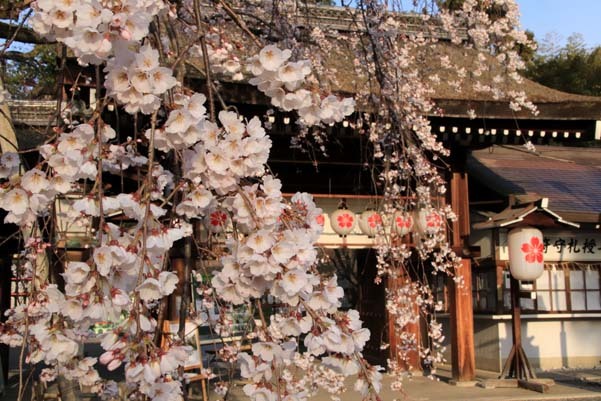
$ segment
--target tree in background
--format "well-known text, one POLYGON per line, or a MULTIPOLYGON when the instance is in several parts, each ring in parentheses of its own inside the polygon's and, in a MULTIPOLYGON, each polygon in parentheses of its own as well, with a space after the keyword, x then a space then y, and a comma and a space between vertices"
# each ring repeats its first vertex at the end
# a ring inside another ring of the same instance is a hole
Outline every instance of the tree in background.
POLYGON ((541 47, 529 63, 525 72, 527 77, 543 85, 566 92, 586 95, 601 96, 601 46, 593 49, 587 49, 582 35, 574 34, 569 36, 565 45, 561 47, 557 45, 558 38, 550 36, 541 42, 541 47))
POLYGON ((5 52, 2 59, 2 79, 5 89, 10 93, 12 97, 19 99, 37 99, 56 96, 57 58, 56 50, 54 45, 35 45, 30 51, 26 52, 17 51, 5 52))

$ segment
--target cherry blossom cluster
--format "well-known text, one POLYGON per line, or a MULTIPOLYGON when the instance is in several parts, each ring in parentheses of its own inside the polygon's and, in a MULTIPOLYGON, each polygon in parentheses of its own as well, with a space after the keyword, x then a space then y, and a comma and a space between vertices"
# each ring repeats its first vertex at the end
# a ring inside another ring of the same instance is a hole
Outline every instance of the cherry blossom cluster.
MULTIPOLYGON (((440 20, 454 43, 461 44, 465 41, 468 47, 472 47, 480 51, 478 55, 472 76, 476 78, 472 84, 479 91, 490 93, 497 99, 508 99, 512 110, 518 111, 525 108, 535 115, 539 113, 534 104, 528 100, 523 92, 518 90, 505 89, 522 82, 522 78, 518 72, 524 69, 525 63, 515 49, 521 46, 535 48, 535 43, 529 39, 524 31, 520 29, 518 4, 514 1, 502 0, 494 0, 487 3, 484 8, 477 0, 464 1, 461 8, 454 10, 442 10, 440 20), (502 72, 491 70, 490 56, 486 57, 487 49, 495 47, 495 59, 503 68, 502 72), (493 79, 497 85, 491 86, 482 83, 479 78, 486 72, 495 74, 493 79)), ((460 80, 465 81, 465 74, 460 80)), ((470 85, 466 81, 463 85, 470 85)))
POLYGON ((120 0, 114 1, 92 0, 37 0, 31 4, 35 12, 30 21, 33 28, 40 34, 66 44, 72 50, 82 63, 90 63, 99 64, 112 54, 116 46, 122 46, 140 41, 148 35, 148 27, 153 17, 166 7, 164 0, 120 0))
MULTIPOLYGON (((88 328, 94 323, 107 320, 119 324, 117 328, 106 336, 101 345, 107 350, 99 360, 113 370, 125 362, 129 381, 138 385, 137 391, 151 397, 169 388, 175 394, 181 394, 180 382, 170 379, 189 356, 189 350, 175 342, 161 349, 149 348, 157 324, 155 319, 146 313, 159 299, 172 293, 178 280, 174 273, 162 270, 165 263, 165 256, 175 241, 191 234, 191 229, 183 223, 168 228, 157 221, 166 211, 153 204, 143 205, 134 194, 121 194, 114 197, 103 197, 101 206, 95 198, 85 197, 73 203, 73 210, 85 217, 93 217, 121 211, 126 217, 139 221, 138 225, 126 230, 107 222, 98 238, 99 244, 91 249, 91 257, 86 261, 66 261, 63 275, 65 286, 63 293, 53 284, 42 285, 27 304, 20 305, 12 311, 2 333, 2 340, 13 343, 20 338, 27 337, 29 363, 45 362, 67 377, 76 379, 83 385, 90 385, 96 391, 104 390, 103 384, 93 366, 97 360, 89 358, 79 359, 79 344, 89 336, 88 328), (122 321, 124 311, 129 318, 122 321), (140 235, 141 230, 147 231, 148 235, 140 235), (138 249, 145 249, 141 255, 138 249)), ((35 242, 29 245, 25 260, 31 276, 37 277, 34 270, 43 247, 35 242)), ((45 377, 51 379, 54 374, 48 373, 45 377)))
MULTIPOLYGON (((333 375, 342 377, 358 373, 364 362, 356 359, 369 337, 369 331, 362 328, 357 311, 337 312, 343 293, 334 277, 322 278, 315 269, 317 253, 314 247, 323 227, 317 222, 322 210, 317 208, 308 194, 295 194, 288 204, 283 203, 279 180, 265 174, 261 183, 243 187, 241 192, 235 195, 232 201, 226 200, 220 206, 232 214, 233 224, 249 234, 242 237, 230 237, 227 242, 228 253, 220 259, 223 267, 211 280, 212 288, 221 300, 238 306, 267 293, 288 304, 289 310, 286 314, 275 313, 264 330, 258 333, 259 342, 252 345, 252 355, 241 353, 238 357, 243 377, 251 379, 252 383, 245 386, 244 391, 251 399, 277 399, 278 394, 295 394, 302 399, 315 394, 312 383, 318 386, 325 384, 319 375, 306 375, 303 367, 307 358, 298 352, 297 337, 303 336, 308 355, 319 356, 328 352, 333 375), (285 388, 276 391, 283 378, 287 378, 285 388)), ((365 378, 365 383, 377 382, 381 378, 375 374, 365 378)))
POLYGON ((128 113, 133 114, 140 112, 144 114, 150 114, 157 110, 161 104, 159 96, 175 86, 177 82, 173 75, 172 70, 159 64, 159 52, 148 45, 144 45, 137 53, 126 47, 118 47, 115 52, 115 56, 107 62, 105 72, 107 72, 105 85, 109 96, 113 96, 119 104, 122 104, 128 113))
POLYGON ((183 163, 184 177, 197 184, 202 183, 214 189, 217 193, 222 195, 234 190, 243 177, 250 177, 261 176, 265 170, 264 166, 267 160, 271 146, 271 140, 266 134, 258 118, 254 117, 245 124, 234 111, 220 111, 218 118, 223 128, 210 121, 205 121, 198 129, 201 141, 183 153, 183 163))
POLYGON ((396 358, 389 361, 390 374, 394 377, 393 388, 400 389, 402 385, 402 380, 408 375, 407 368, 412 369, 410 355, 414 354, 419 355, 421 362, 432 369, 435 369, 436 364, 444 361, 443 354, 445 348, 443 344, 445 339, 442 333, 442 326, 436 319, 436 312, 442 311, 442 303, 435 301, 431 288, 424 286, 417 282, 404 280, 395 291, 387 294, 387 309, 392 315, 392 323, 399 334, 397 338, 397 349, 396 358), (432 324, 428 325, 428 346, 422 346, 413 328, 421 319, 428 319, 432 324))
MULTIPOLYGON (((211 27, 205 36, 208 60, 212 73, 221 75, 226 77, 230 77, 233 81, 239 81, 243 80, 244 76, 242 72, 243 67, 239 57, 236 54, 236 45, 230 42, 231 38, 224 34, 223 30, 218 27, 211 27)), ((192 54, 203 55, 203 47, 199 45, 193 45, 192 54)))
POLYGON ((270 97, 272 105, 286 111, 296 111, 301 122, 308 127, 322 123, 329 124, 342 121, 347 116, 354 112, 355 102, 353 98, 346 98, 340 99, 332 94, 323 98, 318 94, 303 88, 303 84, 307 76, 311 74, 311 64, 307 59, 294 62, 288 61, 293 53, 288 49, 282 50, 275 45, 269 45, 260 50, 259 54, 247 60, 247 68, 254 76, 248 82, 270 97))
MULTIPOLYGON (((207 244, 194 242, 200 255, 210 254, 221 265, 199 289, 201 312, 181 314, 223 336, 232 336, 233 321, 224 311, 233 305, 260 309, 263 297, 272 297, 285 306, 247 332, 244 339, 253 341, 249 352, 240 352, 240 343, 221 347, 216 356, 238 366, 247 383, 242 390, 252 401, 307 400, 322 388, 337 398, 345 389, 344 378, 354 374, 354 389, 367 398, 381 389, 381 367, 367 365, 361 354, 369 336, 356 310, 340 311, 343 293, 336 276, 319 273, 316 245, 322 229, 318 219, 322 212, 308 194, 300 193, 285 201, 281 182, 266 168, 272 142, 258 117, 246 118, 223 103, 220 112, 207 114, 206 96, 183 87, 163 60, 182 61, 191 52, 204 57, 212 73, 236 80, 244 78, 240 60, 248 56, 232 31, 219 26, 225 14, 221 6, 212 13, 195 15, 203 26, 192 26, 190 10, 199 5, 186 2, 177 19, 168 19, 164 0, 37 0, 31 24, 37 32, 67 45, 82 63, 104 64, 106 94, 135 119, 137 132, 117 132, 103 121, 101 108, 89 122, 54 127, 54 137, 40 148, 41 161, 28 171, 21 172, 17 153, 4 153, 0 158, 0 207, 8 212, 6 220, 31 233, 14 268, 32 280, 29 301, 9 311, 7 322, 0 326, 0 342, 26 347, 26 363, 46 363, 41 379, 51 381, 59 375, 76 381, 107 397, 116 394, 116 384, 104 381, 95 369, 98 362, 111 370, 124 368, 126 394, 130 399, 183 400, 182 367, 188 363, 191 351, 178 336, 157 334, 162 328, 161 307, 181 284, 168 259, 175 242, 192 237, 195 230, 206 230, 207 244), (48 283, 48 255, 55 245, 42 235, 56 213, 87 228, 88 251, 80 259, 62 258, 64 286, 48 283), (98 358, 82 357, 78 348, 89 336, 89 327, 102 320, 110 321, 114 328, 101 337, 102 354, 98 358), (165 26, 204 36, 206 48, 176 37, 165 26), (72 198, 68 211, 55 211, 56 199, 72 198), (114 193, 112 185, 127 177, 129 182, 114 193), (154 18, 158 29, 149 36, 149 25, 154 18)), ((244 62, 252 84, 270 98, 272 106, 298 115, 299 141, 315 135, 317 145, 325 149, 324 137, 314 128, 339 122, 354 112, 356 100, 377 113, 355 124, 372 144, 374 162, 379 170, 375 190, 384 195, 385 223, 399 211, 420 210, 433 216, 433 226, 414 235, 415 251, 388 229, 379 230, 376 237, 378 280, 386 273, 394 280, 403 279, 412 267, 421 273, 452 273, 459 260, 446 240, 447 221, 456 217, 440 200, 447 187, 436 161, 449 155, 424 116, 439 113, 430 97, 440 76, 423 77, 417 67, 419 51, 437 44, 431 29, 446 29, 451 39, 477 50, 495 49, 495 57, 516 81, 520 62, 512 44, 527 41, 515 28, 518 12, 512 0, 494 0, 484 5, 502 7, 505 15, 494 20, 482 8, 482 2, 468 0, 456 12, 444 12, 433 26, 429 16, 415 17, 425 30, 406 37, 404 21, 378 0, 365 0, 351 17, 362 33, 340 33, 336 43, 327 38, 333 32, 294 24, 295 8, 271 2, 265 7, 275 30, 251 40, 264 40, 261 50, 244 62), (337 73, 326 66, 332 54, 351 54, 357 79, 355 98, 341 98, 329 93, 317 78, 337 73), (307 32, 315 44, 304 47, 302 32, 307 32), (416 266, 407 266, 415 253, 421 258, 416 266), (275 35, 283 49, 268 42, 275 35)), ((443 335, 434 315, 440 308, 426 282, 406 282, 387 294, 387 304, 399 341, 388 367, 400 378, 409 353, 416 351, 427 364, 440 363, 443 335), (420 315, 429 321, 430 348, 422 348, 407 327, 417 323, 420 315)), ((473 74, 461 67, 447 85, 459 90, 466 80, 486 74, 486 57, 477 56, 473 74)), ((475 82, 474 88, 512 99, 511 108, 531 107, 524 95, 475 82)), ((214 103, 220 85, 210 81, 207 94, 214 103)), ((236 21, 246 34, 253 18, 236 21)), ((230 388, 222 382, 215 390, 225 398, 230 388)), ((236 1, 244 14, 259 8, 236 1)), ((451 70, 455 68, 447 56, 439 61, 451 70)))
MULTIPOLYGON (((308 194, 296 194, 288 204, 283 200, 280 181, 264 172, 271 144, 257 117, 245 123, 232 111, 220 111, 218 125, 207 120, 204 95, 179 96, 165 123, 146 132, 147 139, 160 151, 183 150, 183 177, 189 184, 181 187, 184 196, 175 211, 189 219, 202 218, 212 207, 230 213, 234 225, 244 236, 228 234, 226 255, 221 258, 223 268, 213 276, 211 284, 221 303, 244 304, 270 293, 290 306, 290 315, 276 315, 254 345, 252 357, 256 365, 245 367, 256 380, 244 390, 253 399, 259 399, 269 390, 270 397, 278 397, 273 385, 285 377, 298 377, 298 372, 279 370, 274 361, 280 361, 282 368, 303 360, 295 338, 302 334, 309 354, 319 356, 329 352, 334 377, 356 374, 365 362, 357 358, 369 336, 369 331, 362 328, 357 312, 337 312, 343 294, 334 277, 322 278, 315 269, 317 253, 314 246, 323 228, 317 220, 321 213, 308 194), (260 373, 266 365, 277 373, 260 373)), ((58 373, 103 392, 111 387, 101 381, 94 367, 96 360, 79 358, 79 343, 88 336, 87 327, 101 320, 108 320, 118 325, 100 342, 105 351, 98 360, 110 370, 125 365, 126 379, 133 391, 155 399, 167 392, 173 400, 181 399, 182 392, 177 369, 185 363, 190 352, 173 338, 160 348, 153 346, 153 336, 158 323, 152 313, 158 301, 174 292, 178 281, 175 273, 164 270, 167 255, 174 242, 192 234, 191 225, 182 221, 165 220, 167 210, 158 203, 174 186, 173 175, 158 164, 152 164, 147 185, 137 192, 98 196, 92 193, 75 200, 67 218, 86 220, 99 217, 104 222, 96 234, 87 260, 64 262, 64 292, 55 285, 44 285, 36 292, 35 301, 15 310, 2 330, 2 341, 17 343, 26 337, 31 345, 28 360, 33 363, 43 361, 51 366, 43 377, 50 381, 58 373), (115 214, 136 223, 125 228, 105 220, 115 214), (28 318, 29 326, 22 324, 28 318)), ((52 180, 59 178, 61 194, 70 191, 78 179, 97 179, 99 163, 107 171, 122 171, 151 162, 137 153, 129 137, 123 145, 106 143, 117 140, 115 131, 107 125, 79 124, 70 132, 61 133, 54 144, 45 144, 41 151, 52 180)), ((26 173, 11 191, 24 187, 23 199, 52 186, 44 171, 34 169, 26 173)), ((358 389, 362 392, 378 387, 379 373, 374 371, 363 378, 358 389)), ((283 393, 302 391, 298 380, 293 380, 283 393)), ((301 380, 326 383, 317 373, 301 380)), ((15 207, 7 201, 3 208, 15 207)), ((34 256, 40 252, 30 247, 34 256)), ((235 351, 229 359, 236 361, 235 351)), ((7 167, 12 165, 7 155, 7 167)))
MULTIPOLYGON (((87 124, 80 124, 73 131, 60 134, 56 143, 40 146, 40 152, 48 168, 52 168, 52 174, 48 175, 42 164, 27 171, 11 185, 2 187, 0 194, 0 206, 8 212, 4 222, 31 227, 38 215, 48 215, 48 209, 56 195, 68 193, 72 188, 73 183, 79 179, 94 179, 97 172, 97 166, 94 159, 97 148, 94 128, 87 124)), ((18 171, 19 161, 15 154, 7 153, 2 156, 1 162, 7 178, 18 171)), ((114 136, 116 132, 107 126, 102 135, 105 141, 114 136)))

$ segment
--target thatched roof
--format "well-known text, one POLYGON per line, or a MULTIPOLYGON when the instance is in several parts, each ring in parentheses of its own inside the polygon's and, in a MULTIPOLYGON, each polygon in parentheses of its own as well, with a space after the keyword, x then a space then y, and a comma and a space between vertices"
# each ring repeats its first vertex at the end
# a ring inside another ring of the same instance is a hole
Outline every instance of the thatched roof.
MULTIPOLYGON (((445 32, 440 29, 426 32, 416 21, 415 16, 405 15, 402 23, 407 35, 418 32, 439 39, 437 44, 425 46, 414 55, 417 61, 419 74, 433 89, 432 97, 445 116, 454 117, 468 117, 468 110, 473 109, 479 116, 488 118, 567 119, 601 120, 601 97, 584 96, 563 92, 549 88, 524 78, 521 82, 516 82, 508 77, 503 67, 493 55, 486 55, 488 70, 479 77, 469 76, 477 61, 479 51, 452 44, 448 39, 445 32), (534 116, 527 110, 516 112, 510 109, 508 97, 495 98, 491 92, 478 91, 474 86, 477 80, 481 86, 495 87, 500 85, 494 83, 495 77, 502 77, 501 89, 506 94, 510 92, 524 92, 529 100, 536 104, 539 110, 539 116, 534 116), (453 85, 454 81, 462 81, 461 90, 453 85), (441 60, 449 60, 450 69, 442 65, 441 60), (459 69, 464 69, 465 77, 460 79, 459 69), (435 75, 439 78, 436 80, 430 79, 435 75)), ((357 75, 353 66, 354 55, 352 50, 344 47, 346 41, 340 39, 346 32, 362 30, 361 22, 356 23, 352 17, 353 10, 341 7, 326 7, 307 4, 299 13, 295 24, 320 27, 325 31, 331 30, 339 31, 341 35, 331 35, 329 40, 337 42, 326 58, 327 66, 337 72, 332 89, 337 92, 349 94, 356 93, 367 85, 366 77, 357 75)), ((242 38, 242 45, 237 50, 237 55, 242 61, 259 50, 250 40, 242 38)), ((235 92, 250 101, 268 104, 268 99, 261 94, 250 96, 247 88, 235 92)), ((225 29, 231 32, 240 32, 240 28, 230 21, 225 21, 232 26, 225 29)), ((202 61, 192 59, 188 61, 202 69, 202 61)), ((191 71, 192 75, 199 76, 198 72, 191 71)))

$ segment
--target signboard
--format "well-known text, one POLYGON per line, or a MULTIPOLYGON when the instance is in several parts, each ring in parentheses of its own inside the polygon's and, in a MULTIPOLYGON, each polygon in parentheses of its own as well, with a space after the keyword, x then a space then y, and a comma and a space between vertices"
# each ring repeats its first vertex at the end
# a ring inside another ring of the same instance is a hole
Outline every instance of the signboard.
MULTIPOLYGON (((601 233, 594 231, 589 232, 573 231, 548 230, 543 232, 544 256, 544 262, 596 262, 601 261, 601 233)), ((498 255, 498 260, 508 260, 507 231, 505 230, 500 232, 499 238, 498 255)))

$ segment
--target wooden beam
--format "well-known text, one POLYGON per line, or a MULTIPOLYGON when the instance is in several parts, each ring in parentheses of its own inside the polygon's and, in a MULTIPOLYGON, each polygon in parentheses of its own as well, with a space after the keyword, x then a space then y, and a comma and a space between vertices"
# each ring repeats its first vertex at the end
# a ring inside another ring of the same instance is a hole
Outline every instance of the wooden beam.
POLYGON ((20 26, 13 24, 5 22, 0 22, 0 38, 8 40, 14 36, 14 40, 20 42, 31 44, 45 44, 56 43, 55 41, 51 41, 46 39, 42 36, 38 34, 32 29, 26 26, 20 26))
POLYGON ((518 379, 518 387, 542 393, 545 393, 549 391, 549 385, 546 383, 538 381, 524 380, 518 379))

